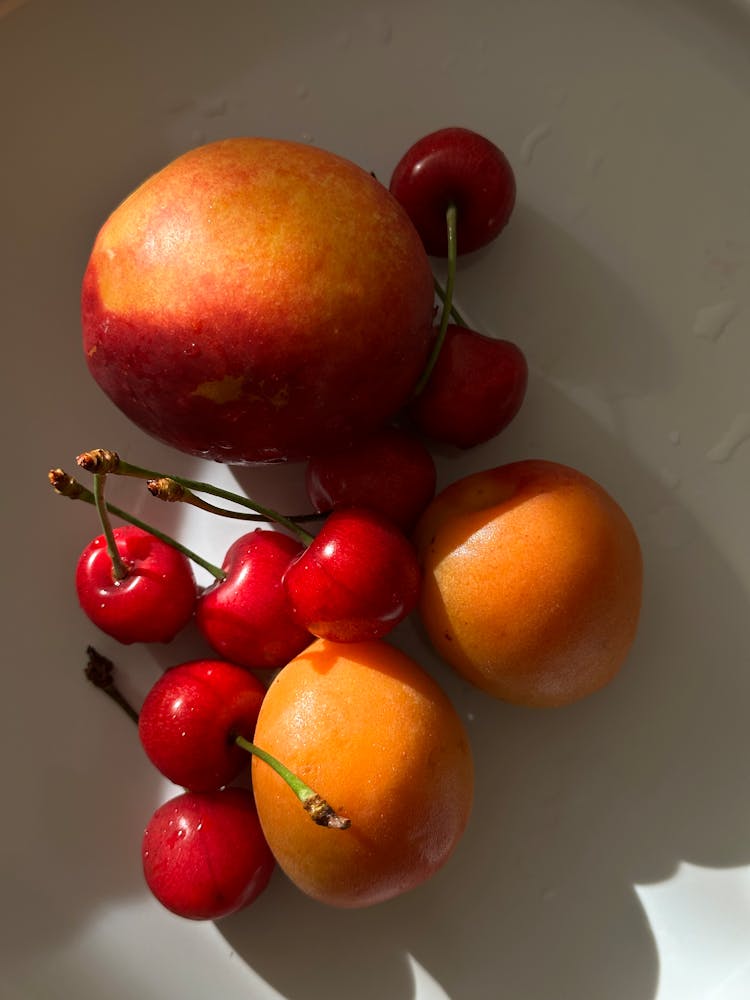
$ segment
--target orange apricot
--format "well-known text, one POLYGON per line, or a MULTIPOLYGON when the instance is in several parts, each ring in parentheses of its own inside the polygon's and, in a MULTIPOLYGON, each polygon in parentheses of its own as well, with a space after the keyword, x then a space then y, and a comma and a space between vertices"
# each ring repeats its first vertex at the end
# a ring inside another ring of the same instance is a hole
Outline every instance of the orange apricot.
POLYGON ((423 883, 449 859, 467 824, 473 795, 473 763, 466 732, 450 700, 435 681, 405 653, 381 640, 351 644, 317 640, 282 669, 268 688, 257 723, 254 742, 286 765, 352 825, 346 830, 330 829, 315 824, 283 780, 261 760, 252 758, 253 787, 261 826, 280 867, 303 892, 324 903, 343 908, 363 907, 392 898, 423 883))
POLYGON ((610 682, 621 668, 636 634, 642 595, 642 556, 636 532, 626 514, 601 485, 575 469, 551 461, 527 460, 476 473, 447 486, 423 513, 414 536, 425 573, 419 613, 432 646, 443 659, 477 687, 502 700, 530 706, 562 706, 588 695, 610 682))

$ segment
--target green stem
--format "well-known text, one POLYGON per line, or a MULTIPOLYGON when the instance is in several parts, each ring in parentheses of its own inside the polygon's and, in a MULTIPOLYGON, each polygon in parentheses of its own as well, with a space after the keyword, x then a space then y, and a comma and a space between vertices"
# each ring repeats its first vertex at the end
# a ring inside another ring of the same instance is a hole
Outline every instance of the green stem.
MULTIPOLYGON (((200 497, 189 488, 169 477, 147 480, 147 487, 152 496, 166 502, 182 502, 207 512, 223 517, 248 521, 265 521, 269 519, 259 514, 242 511, 231 510, 212 504, 200 497)), ((324 515, 317 513, 311 514, 289 516, 289 520, 299 523, 320 520, 324 515)))
POLYGON ((120 555, 116 542, 112 525, 110 520, 104 495, 106 474, 95 474, 94 479, 95 484, 94 497, 94 504, 97 510, 106 544, 108 554, 112 564, 112 577, 115 582, 123 580, 129 575, 127 568, 120 555))
MULTIPOLYGON (((192 561, 203 568, 219 581, 225 579, 226 575, 222 569, 209 562, 170 536, 114 505, 106 501, 105 506, 107 512, 116 516, 122 520, 149 533, 155 537, 179 551, 192 561)), ((72 499, 78 499, 96 506, 96 499, 94 494, 72 477, 60 469, 50 470, 49 479, 51 484, 57 493, 72 499)))
MULTIPOLYGON (((456 306, 455 303, 451 303, 450 312, 451 317, 461 326, 468 328, 469 325, 456 306)), ((435 291, 443 304, 445 301, 446 293, 442 286, 436 277, 434 279, 434 285, 435 291)))
POLYGON ((205 482, 197 481, 174 475, 169 475, 128 463, 121 459, 117 453, 99 449, 78 456, 77 462, 82 467, 91 472, 103 471, 147 480, 167 478, 190 490, 215 496, 237 504, 263 516, 266 520, 283 526, 302 541, 305 545, 309 545, 314 539, 313 535, 303 529, 292 519, 243 496, 205 482))
POLYGON ((425 367, 414 389, 414 395, 421 393, 428 381, 443 345, 451 314, 456 271, 457 253, 456 222, 456 205, 451 202, 446 212, 446 219, 448 243, 447 270, 447 277, 439 330, 425 367))
POLYGON ((274 770, 288 785, 316 824, 330 828, 339 829, 347 829, 351 824, 350 820, 337 814, 325 800, 287 767, 269 753, 238 734, 234 739, 237 745, 262 760, 274 770))

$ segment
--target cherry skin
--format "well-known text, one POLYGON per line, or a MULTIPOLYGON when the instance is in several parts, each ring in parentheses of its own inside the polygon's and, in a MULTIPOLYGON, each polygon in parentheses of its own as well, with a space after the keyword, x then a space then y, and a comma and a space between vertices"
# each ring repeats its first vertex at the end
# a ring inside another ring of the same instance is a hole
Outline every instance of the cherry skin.
POLYGON ((210 586, 199 596, 196 607, 196 624, 211 646, 220 656, 249 669, 276 669, 282 667, 311 641, 311 635, 294 620, 282 582, 283 575, 290 563, 304 548, 301 542, 279 531, 267 529, 257 529, 239 538, 229 547, 222 566, 227 578, 210 586))
POLYGON ((365 508, 348 508, 332 512, 313 542, 290 566, 283 579, 296 620, 316 636, 337 642, 357 642, 383 637, 413 610, 418 599, 421 573, 414 548, 402 532, 386 516, 365 508))
POLYGON ((258 715, 266 690, 263 684, 249 671, 225 661, 204 659, 181 664, 168 669, 156 682, 147 694, 139 715, 139 736, 146 754, 158 770, 173 782, 193 791, 205 791, 217 789, 232 782, 250 762, 248 753, 235 743, 236 735, 252 740, 258 715))
POLYGON ((160 806, 147 824, 142 841, 142 863, 146 883, 160 903, 175 914, 193 920, 218 919, 241 909, 253 902, 267 886, 275 866, 275 861, 262 832, 251 793, 244 789, 230 787, 210 792, 184 792, 160 806))
POLYGON ((479 249, 496 238, 508 222, 515 203, 516 185, 513 170, 504 153, 492 141, 466 128, 448 127, 426 135, 410 147, 394 169, 389 186, 391 194, 401 203, 418 232, 428 255, 445 257, 448 252, 446 214, 450 203, 456 206, 457 252, 461 254, 479 249))
POLYGON ((84 549, 77 564, 75 582, 79 601, 85 615, 104 632, 124 644, 171 641, 192 617, 197 597, 197 590, 189 559, 171 546, 138 527, 126 525, 114 528, 115 543, 127 570, 125 578, 118 581, 113 578, 112 565, 104 535, 98 536, 84 549))
POLYGON ((367 507, 378 511, 388 517, 405 533, 410 532, 421 514, 433 497, 436 489, 436 469, 433 457, 417 436, 404 430, 392 427, 386 428, 364 440, 355 447, 315 456, 308 461, 305 472, 306 489, 312 506, 318 512, 327 512, 345 507, 367 507))
POLYGON ((487 441, 501 432, 516 417, 525 397, 528 379, 528 365, 524 354, 514 343, 489 337, 462 326, 449 325, 439 355, 425 387, 408 406, 408 414, 415 426, 435 442, 450 444, 466 449, 487 441))

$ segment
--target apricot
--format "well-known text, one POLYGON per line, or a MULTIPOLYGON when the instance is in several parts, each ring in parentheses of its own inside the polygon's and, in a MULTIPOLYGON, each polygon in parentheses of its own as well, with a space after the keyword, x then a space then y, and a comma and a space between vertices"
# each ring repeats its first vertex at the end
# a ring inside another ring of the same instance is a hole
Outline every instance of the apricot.
POLYGON ((627 515, 601 485, 574 468, 548 461, 527 460, 476 473, 451 484, 436 497, 418 522, 415 539, 425 574, 418 613, 435 651, 476 687, 502 700, 529 706, 562 706, 587 696, 610 682, 622 667, 636 634, 642 598, 642 555, 637 535, 627 515))
POLYGON ((257 720, 254 742, 283 762, 352 824, 345 831, 317 826, 282 779, 260 759, 252 759, 253 788, 262 829, 281 869, 303 892, 321 902, 343 908, 363 907, 392 898, 423 883, 449 859, 467 824, 473 796, 473 761, 465 729, 453 706, 438 684, 405 653, 381 640, 351 644, 316 641, 281 670, 270 685, 257 720))

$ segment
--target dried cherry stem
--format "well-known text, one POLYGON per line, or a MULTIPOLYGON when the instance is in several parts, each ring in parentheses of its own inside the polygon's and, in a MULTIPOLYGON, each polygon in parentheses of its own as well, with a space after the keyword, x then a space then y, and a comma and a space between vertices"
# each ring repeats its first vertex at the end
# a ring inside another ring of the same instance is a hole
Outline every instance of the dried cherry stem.
POLYGON ((318 825, 334 829, 346 829, 350 827, 351 821, 335 812, 329 804, 300 778, 269 753, 238 734, 235 738, 236 744, 263 761, 281 776, 295 794, 315 823, 318 825))
MULTIPOLYGON (((218 581, 226 578, 226 573, 220 568, 206 560, 170 536, 109 502, 105 502, 106 511, 126 522, 145 531, 184 554, 189 559, 206 570, 218 581)), ((50 470, 48 478, 55 492, 68 498, 81 500, 96 506, 96 496, 78 481, 60 468, 50 470)), ((96 474, 95 481, 102 475, 96 474)))
POLYGON ((421 393, 428 381, 436 362, 444 341, 453 306, 453 295, 455 283, 457 256, 457 241, 456 224, 457 212, 455 203, 450 203, 446 211, 447 238, 448 244, 446 285, 443 300, 443 305, 438 333, 424 369, 414 388, 414 395, 421 393))
POLYGON ((137 724, 139 715, 119 689, 114 679, 114 665, 111 660, 102 655, 92 646, 88 646, 86 651, 88 658, 87 666, 84 671, 87 680, 106 694, 137 724))
POLYGON ((128 569, 121 557, 117 546, 104 494, 105 488, 106 474, 96 474, 94 478, 95 485, 94 496, 94 502, 99 518, 106 544, 107 551, 112 565, 112 578, 115 583, 125 579, 128 575, 128 569))
POLYGON ((256 513, 266 520, 283 526, 308 546, 313 540, 313 536, 298 525, 298 520, 307 519, 309 515, 297 515, 287 516, 240 495, 205 482, 198 481, 175 475, 166 476, 162 473, 125 462, 117 452, 104 449, 93 449, 78 456, 76 460, 79 466, 92 473, 104 472, 148 480, 170 479, 189 490, 218 497, 242 506, 256 513))

